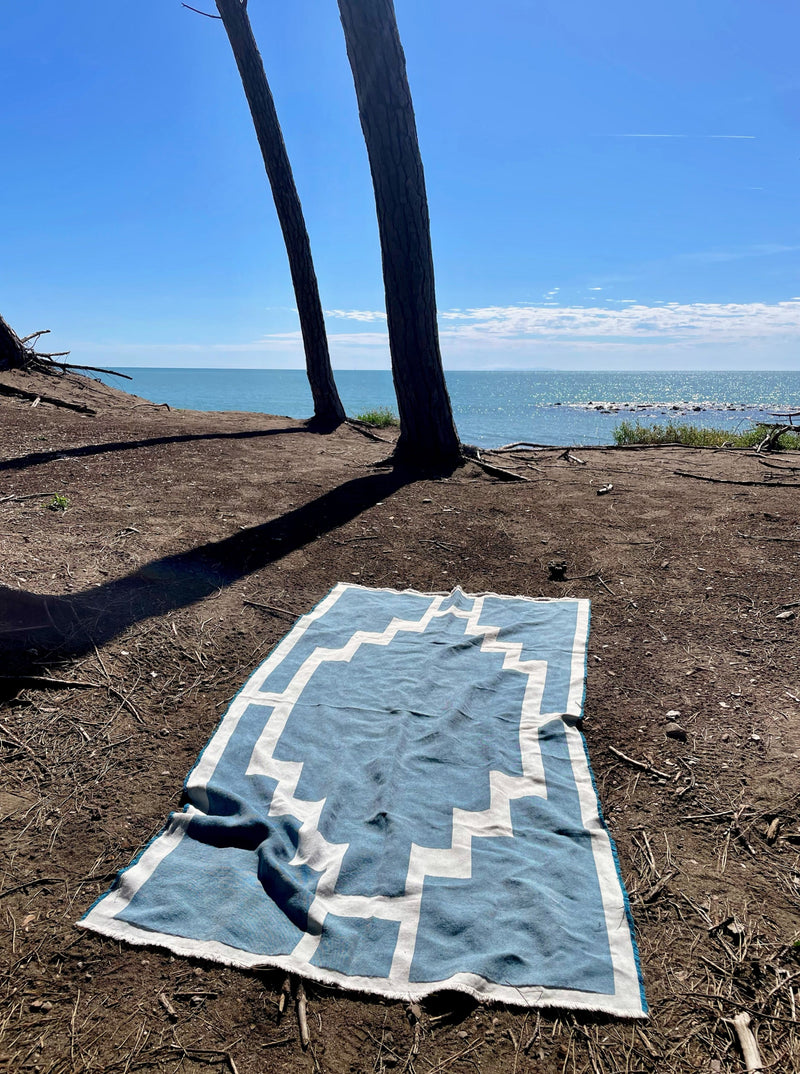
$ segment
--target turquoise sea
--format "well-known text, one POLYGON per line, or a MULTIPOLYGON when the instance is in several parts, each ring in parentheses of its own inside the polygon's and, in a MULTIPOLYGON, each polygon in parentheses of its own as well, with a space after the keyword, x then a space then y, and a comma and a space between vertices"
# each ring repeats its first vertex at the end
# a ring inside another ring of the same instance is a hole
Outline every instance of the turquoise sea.
MULTIPOLYGON (((680 372, 670 373, 513 371, 450 371, 446 377, 461 441, 487 447, 523 440, 543 444, 576 445, 613 443, 613 428, 632 413, 645 423, 674 419, 736 430, 776 410, 800 409, 800 372, 680 372)), ((251 411, 305 418, 313 412, 306 374, 302 370, 121 368, 134 379, 130 382, 107 376, 101 379, 151 400, 189 409, 251 411)), ((397 411, 390 372, 386 371, 338 370, 334 376, 347 412, 351 417, 383 405, 397 411)))

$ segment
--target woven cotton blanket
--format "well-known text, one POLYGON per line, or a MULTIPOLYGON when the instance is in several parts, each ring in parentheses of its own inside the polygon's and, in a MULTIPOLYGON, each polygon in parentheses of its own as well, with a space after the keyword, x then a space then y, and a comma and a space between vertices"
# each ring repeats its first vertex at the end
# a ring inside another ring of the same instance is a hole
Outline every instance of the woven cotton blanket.
POLYGON ((580 729, 590 602, 451 593, 447 596, 340 585, 296 624, 235 698, 186 781, 184 807, 80 922, 105 935, 243 967, 279 967, 322 982, 403 999, 419 998, 444 987, 513 1004, 595 1010, 639 1018, 646 1010, 627 900, 600 810, 580 729))

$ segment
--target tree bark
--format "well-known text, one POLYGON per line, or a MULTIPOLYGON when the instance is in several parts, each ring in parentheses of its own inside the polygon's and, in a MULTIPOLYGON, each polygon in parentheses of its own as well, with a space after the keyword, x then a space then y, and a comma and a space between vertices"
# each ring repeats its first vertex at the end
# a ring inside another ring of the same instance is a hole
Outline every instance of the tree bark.
POLYGON ((18 336, 1 315, 0 317, 0 370, 16 368, 24 368, 29 357, 28 352, 18 336))
POLYGON ((401 426, 397 454, 416 463, 449 464, 460 456, 460 448, 444 377, 438 338, 433 263, 425 182, 406 67, 392 0, 338 0, 373 182, 381 247, 391 360, 401 426))
POLYGON ((323 313, 307 230, 279 122, 261 58, 246 11, 246 0, 215 0, 232 48, 247 99, 272 192, 287 252, 297 305, 306 358, 306 367, 313 398, 315 420, 328 425, 342 423, 345 414, 333 377, 323 313))

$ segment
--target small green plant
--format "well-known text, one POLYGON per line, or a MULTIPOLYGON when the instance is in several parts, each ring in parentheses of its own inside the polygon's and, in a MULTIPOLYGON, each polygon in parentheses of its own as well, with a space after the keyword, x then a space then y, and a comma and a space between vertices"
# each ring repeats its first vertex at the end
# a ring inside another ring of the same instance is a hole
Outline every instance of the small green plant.
POLYGON ((384 428, 399 425, 399 418, 387 407, 379 407, 357 415, 357 420, 378 428, 384 428))
MULTIPOLYGON (((669 422, 664 424, 654 423, 648 425, 622 420, 613 431, 614 442, 618 445, 641 444, 655 445, 676 443, 691 447, 719 447, 723 444, 741 448, 754 447, 761 443, 771 431, 771 427, 766 425, 756 425, 741 432, 734 432, 724 429, 696 426, 689 423, 669 422)), ((800 449, 800 428, 797 433, 782 433, 773 447, 780 449, 800 449)))
POLYGON ((66 511, 70 504, 69 498, 61 494, 55 494, 50 502, 46 505, 47 509, 56 512, 62 512, 66 511))

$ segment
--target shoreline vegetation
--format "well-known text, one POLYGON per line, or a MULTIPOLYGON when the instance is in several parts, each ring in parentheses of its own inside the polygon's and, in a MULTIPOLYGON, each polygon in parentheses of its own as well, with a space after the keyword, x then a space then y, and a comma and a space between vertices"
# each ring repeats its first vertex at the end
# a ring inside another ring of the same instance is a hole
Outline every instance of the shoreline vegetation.
POLYGON ((664 424, 655 423, 645 424, 623 420, 613 430, 614 443, 619 446, 632 445, 651 445, 678 444, 690 447, 756 448, 768 441, 770 450, 800 450, 800 426, 793 432, 789 426, 772 423, 759 423, 748 429, 740 432, 712 427, 699 426, 671 421, 664 424))
POLYGON ((399 426, 399 416, 388 407, 377 407, 356 415, 356 420, 376 428, 387 428, 399 426))

